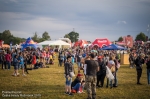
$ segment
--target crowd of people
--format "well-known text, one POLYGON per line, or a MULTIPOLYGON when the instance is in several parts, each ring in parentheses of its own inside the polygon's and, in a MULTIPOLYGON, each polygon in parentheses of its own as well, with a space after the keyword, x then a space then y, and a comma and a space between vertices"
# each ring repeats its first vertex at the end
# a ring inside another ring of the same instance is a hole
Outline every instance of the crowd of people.
POLYGON ((15 67, 14 68, 14 71, 12 75, 15 76, 19 76, 20 74, 18 72, 19 69, 22 69, 22 76, 26 76, 25 72, 26 73, 29 74, 28 70, 36 69, 41 68, 45 68, 47 64, 52 65, 55 63, 53 62, 55 58, 55 52, 53 50, 45 51, 47 50, 42 50, 36 49, 38 50, 32 49, 31 50, 29 49, 24 51, 13 49, 12 50, 8 49, 2 49, 0 53, 0 64, 2 65, 2 69, 6 70, 10 70, 11 66, 15 67))
MULTIPOLYGON (((110 87, 111 90, 114 87, 118 87, 118 81, 117 74, 120 67, 121 59, 121 54, 125 54, 124 53, 120 53, 120 51, 112 50, 101 50, 98 48, 91 48, 87 46, 88 47, 82 48, 78 47, 74 48, 64 49, 59 50, 58 54, 58 58, 56 58, 56 54, 54 50, 55 49, 51 49, 45 50, 36 49, 29 50, 27 49, 23 51, 19 50, 6 50, 2 49, 0 53, 0 62, 2 65, 2 69, 7 70, 5 69, 10 70, 12 64, 13 67, 14 65, 14 69, 13 76, 17 76, 20 75, 18 71, 20 69, 22 69, 22 76, 26 76, 25 72, 26 73, 28 74, 28 70, 36 69, 41 68, 45 68, 47 63, 48 64, 55 64, 53 59, 58 59, 58 66, 62 67, 63 66, 64 66, 65 76, 66 81, 65 84, 65 94, 72 95, 74 94, 72 93, 83 93, 85 88, 85 90, 87 90, 88 95, 88 99, 96 99, 96 88, 100 88, 104 87, 104 82, 106 77, 107 81, 106 84, 106 88, 110 87), (75 73, 75 64, 77 64, 78 69, 77 73, 75 73), (77 76, 73 80, 74 75, 77 74, 77 76)), ((126 53, 129 53, 129 56, 130 68, 136 68, 137 74, 137 85, 141 85, 140 79, 142 74, 143 63, 144 64, 146 64, 147 68, 147 80, 149 85, 150 83, 150 45, 143 45, 137 44, 127 50, 126 53)))
MULTIPOLYGON (((88 98, 86 99, 95 99, 96 97, 96 88, 100 88, 104 87, 104 82, 105 78, 107 78, 106 87, 107 89, 110 85, 110 89, 112 89, 114 87, 118 87, 118 81, 117 74, 120 67, 121 59, 120 53, 117 52, 119 51, 112 50, 106 51, 98 49, 91 49, 87 47, 88 48, 81 48, 74 49, 70 51, 68 50, 66 51, 64 50, 60 52, 61 57, 63 57, 64 54, 65 60, 65 65, 64 63, 65 69, 66 87, 65 94, 72 95, 74 95, 71 93, 82 93, 84 88, 85 89, 86 89, 88 94, 88 98), (74 81, 72 81, 73 75, 72 77, 72 72, 74 72, 74 63, 76 63, 78 67, 78 72, 77 76, 74 81), (83 69, 84 75, 83 74, 81 78, 80 76, 82 75, 80 73, 83 69)), ((132 48, 128 48, 127 53, 130 54, 129 58, 130 66, 128 67, 133 68, 135 68, 137 73, 137 85, 142 85, 140 81, 140 80, 142 73, 143 65, 146 64, 147 72, 147 79, 149 86, 150 84, 150 45, 143 45, 137 44, 139 45, 134 45, 134 47, 132 48)), ((125 52, 121 53, 124 54, 124 53, 125 52)))

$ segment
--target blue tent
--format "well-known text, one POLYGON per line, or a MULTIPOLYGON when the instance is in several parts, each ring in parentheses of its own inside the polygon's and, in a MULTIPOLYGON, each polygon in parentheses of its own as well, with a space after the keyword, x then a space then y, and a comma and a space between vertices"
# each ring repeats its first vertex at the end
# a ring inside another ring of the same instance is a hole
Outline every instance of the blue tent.
POLYGON ((22 46, 22 50, 24 50, 24 48, 29 47, 37 48, 37 44, 29 37, 24 44, 20 45, 22 46))
POLYGON ((115 44, 111 44, 111 45, 105 47, 100 50, 126 50, 128 49, 121 46, 119 46, 115 44))

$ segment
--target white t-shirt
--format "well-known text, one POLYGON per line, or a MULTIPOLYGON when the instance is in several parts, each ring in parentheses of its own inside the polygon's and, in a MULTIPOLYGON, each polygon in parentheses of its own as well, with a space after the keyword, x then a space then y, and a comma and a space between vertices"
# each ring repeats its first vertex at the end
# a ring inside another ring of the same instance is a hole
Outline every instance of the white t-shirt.
POLYGON ((84 64, 84 73, 86 76, 86 72, 87 64, 84 64))

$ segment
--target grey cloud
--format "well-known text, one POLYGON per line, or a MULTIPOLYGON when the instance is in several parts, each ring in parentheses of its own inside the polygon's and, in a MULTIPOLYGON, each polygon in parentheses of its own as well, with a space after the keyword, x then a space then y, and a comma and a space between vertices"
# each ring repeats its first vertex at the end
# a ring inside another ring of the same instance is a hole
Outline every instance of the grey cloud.
POLYGON ((0 31, 2 31, 7 28, 8 29, 10 29, 14 31, 22 31, 22 33, 31 33, 36 31, 41 34, 45 31, 49 31, 53 38, 59 38, 59 36, 63 37, 64 35, 65 34, 70 32, 74 27, 77 32, 79 32, 81 37, 80 38, 94 40, 97 36, 102 37, 107 37, 111 39, 112 40, 116 40, 118 36, 130 34, 134 36, 138 33, 142 31, 146 31, 147 24, 149 24, 150 22, 150 13, 149 15, 150 8, 149 4, 149 0, 73 0, 75 1, 69 0, 6 0, 1 0, 0 3, 0 12, 2 13, 11 12, 9 16, 9 17, 4 14, 0 16, 0 31), (117 22, 120 23, 124 23, 126 22, 128 24, 117 24, 117 22), (12 15, 17 14, 14 16, 12 15), (43 18, 44 20, 41 19, 43 18), (87 34, 86 36, 84 35, 87 34))

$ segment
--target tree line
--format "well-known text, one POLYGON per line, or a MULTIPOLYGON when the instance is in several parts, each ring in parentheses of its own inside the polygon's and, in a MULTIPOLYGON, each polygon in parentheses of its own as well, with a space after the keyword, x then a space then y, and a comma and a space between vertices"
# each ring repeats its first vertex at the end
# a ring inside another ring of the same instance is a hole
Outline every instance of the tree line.
MULTIPOLYGON (((150 40, 150 38, 147 38, 149 37, 144 34, 146 33, 141 32, 138 34, 137 35, 135 39, 135 41, 142 41, 146 42, 146 41, 150 40)), ((119 41, 123 41, 123 37, 119 37, 118 40, 119 41)))
MULTIPOLYGON (((13 36, 9 30, 6 30, 1 33, 0 34, 0 40, 3 40, 5 44, 9 44, 12 43, 13 45, 18 44, 22 42, 25 42, 26 40, 26 38, 22 38, 13 36)), ((30 38, 34 39, 32 40, 38 43, 46 40, 51 40, 51 38, 48 32, 45 31, 42 35, 42 37, 41 37, 35 32, 33 36, 30 38)), ((75 42, 79 40, 79 33, 75 32, 76 31, 71 31, 71 32, 64 35, 64 38, 68 38, 72 41, 70 42, 75 42)), ((141 32, 136 36, 135 40, 140 40, 144 41, 144 42, 148 40, 148 36, 147 36, 142 32, 141 32)), ((119 37, 118 40, 119 41, 123 41, 123 37, 119 37)), ((149 39, 150 41, 150 38, 149 39)))

